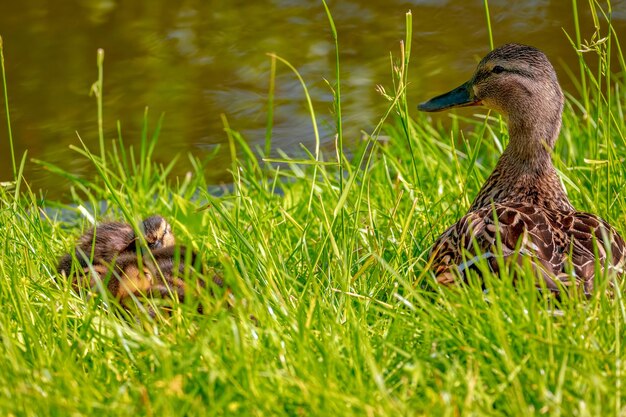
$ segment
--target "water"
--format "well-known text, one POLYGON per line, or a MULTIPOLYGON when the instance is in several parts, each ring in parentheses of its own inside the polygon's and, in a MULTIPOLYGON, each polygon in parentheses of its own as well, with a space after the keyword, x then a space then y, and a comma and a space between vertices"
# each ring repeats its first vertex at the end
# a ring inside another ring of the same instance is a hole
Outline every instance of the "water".
MULTIPOLYGON (((91 165, 68 147, 79 144, 78 135, 96 152, 98 143, 95 99, 88 94, 97 76, 95 61, 97 47, 105 49, 105 125, 107 141, 115 138, 119 119, 126 144, 138 143, 145 106, 149 107, 151 126, 164 113, 164 122, 156 157, 166 163, 174 154, 190 152, 203 157, 227 140, 220 114, 253 145, 264 144, 270 63, 267 53, 271 51, 288 60, 301 72, 312 94, 325 146, 331 150, 333 138, 332 95, 323 78, 334 80, 334 49, 323 5, 317 1, 264 0, 258 1, 149 1, 77 0, 61 2, 29 0, 22 2, 0 1, 0 32, 4 42, 13 131, 18 159, 27 149, 29 157, 53 163, 82 176, 93 177, 91 165)), ((399 54, 399 43, 404 37, 405 12, 412 9, 414 33, 409 96, 413 104, 456 86, 469 77, 478 59, 488 51, 489 43, 482 0, 430 0, 398 1, 344 0, 329 4, 339 33, 343 83, 342 98, 347 142, 359 139, 361 130, 372 130, 388 104, 374 89, 378 83, 391 90, 389 53, 399 54)), ((563 31, 575 36, 571 3, 561 0, 493 1, 489 2, 496 44, 515 42, 531 44, 545 51, 554 63, 564 88, 574 90, 563 68, 569 67, 577 74, 577 57, 563 31)), ((273 147, 297 153, 300 143, 310 146, 315 141, 302 90, 294 76, 284 65, 278 64, 277 69, 273 147)), ((24 175, 35 189, 41 188, 48 197, 62 198, 67 195, 68 184, 29 160, 24 175)), ((12 179, 4 110, 0 118, 0 181, 12 179)), ((223 146, 207 175, 215 183, 228 179, 229 154, 223 146)), ((626 39, 626 0, 613 1, 613 23, 621 39, 626 39)), ((585 2, 579 2, 583 38, 590 38, 594 28, 585 2)), ((178 174, 187 168, 181 163, 178 174)))

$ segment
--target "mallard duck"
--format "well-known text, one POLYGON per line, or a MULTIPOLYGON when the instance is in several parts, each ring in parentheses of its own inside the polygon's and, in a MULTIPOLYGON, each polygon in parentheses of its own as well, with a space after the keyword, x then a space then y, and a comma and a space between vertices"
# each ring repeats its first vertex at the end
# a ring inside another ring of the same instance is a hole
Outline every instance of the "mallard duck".
POLYGON ((436 241, 431 251, 431 268, 438 283, 448 285, 466 280, 468 271, 484 258, 492 271, 499 272, 497 240, 500 240, 505 263, 522 265, 528 262, 539 278, 537 285, 557 294, 573 286, 588 296, 593 291, 598 265, 600 273, 612 271, 619 276, 623 273, 626 252, 624 240, 613 227, 596 215, 576 211, 567 196, 551 160, 551 152, 560 131, 564 98, 553 67, 543 52, 533 47, 516 44, 506 44, 488 53, 480 62, 471 79, 456 89, 426 101, 418 106, 420 111, 432 112, 457 107, 482 105, 501 114, 508 122, 510 141, 493 171, 471 205, 467 214, 443 233, 436 241))
MULTIPOLYGON (((61 275, 70 276, 74 258, 78 261, 77 271, 84 271, 92 265, 107 264, 120 255, 134 253, 140 248, 141 243, 130 224, 119 222, 105 222, 91 229, 79 238, 73 255, 68 253, 59 260, 57 270, 61 275)), ((169 224, 162 216, 155 215, 145 219, 141 224, 141 226, 148 249, 152 250, 175 245, 175 239, 169 224)))

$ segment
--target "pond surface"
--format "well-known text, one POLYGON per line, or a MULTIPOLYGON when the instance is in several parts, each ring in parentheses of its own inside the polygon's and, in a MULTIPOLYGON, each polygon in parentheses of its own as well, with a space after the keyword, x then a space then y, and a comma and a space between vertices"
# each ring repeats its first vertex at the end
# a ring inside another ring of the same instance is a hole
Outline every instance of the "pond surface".
MULTIPOLYGON (((334 47, 323 5, 318 1, 268 0, 244 1, 154 1, 74 0, 66 1, 27 0, 23 2, 0 1, 0 30, 4 43, 13 132, 18 159, 27 149, 29 157, 47 161, 87 177, 94 175, 89 164, 68 147, 79 144, 77 133, 94 152, 98 150, 96 103, 89 93, 96 76, 96 48, 105 49, 104 124, 108 141, 116 137, 116 124, 119 119, 126 144, 136 143, 140 138, 144 108, 149 106, 151 127, 163 113, 164 121, 157 152, 158 159, 166 163, 176 154, 207 155, 227 140, 220 115, 225 114, 231 126, 254 145, 264 144, 270 63, 267 52, 273 52, 291 62, 303 75, 314 100, 324 141, 329 148, 333 147, 332 94, 323 79, 334 80, 334 47)), ((406 11, 413 11, 413 49, 409 96, 413 104, 458 85, 469 77, 478 59, 488 51, 489 43, 483 1, 451 0, 345 0, 329 3, 339 34, 343 84, 342 99, 347 142, 360 138, 360 131, 373 129, 388 104, 375 90, 376 84, 391 85, 389 54, 399 55, 399 43, 404 37, 406 11)), ((569 67, 578 75, 577 57, 563 31, 575 36, 571 2, 561 0, 489 1, 496 45, 512 41, 534 45, 545 51, 554 63, 565 89, 574 90, 564 68, 569 67)), ((302 90, 294 75, 281 63, 277 67, 273 147, 296 153, 300 143, 312 145, 313 134, 302 90)), ((24 174, 35 190, 41 188, 48 197, 63 198, 69 185, 29 160, 24 174)), ((12 179, 3 105, 0 120, 0 182, 12 179)), ((216 183, 228 179, 228 152, 223 147, 207 175, 216 183)), ((624 41, 626 33, 626 0, 612 1, 614 26, 624 41)), ((590 38, 594 30, 586 2, 578 2, 583 38, 590 38)))

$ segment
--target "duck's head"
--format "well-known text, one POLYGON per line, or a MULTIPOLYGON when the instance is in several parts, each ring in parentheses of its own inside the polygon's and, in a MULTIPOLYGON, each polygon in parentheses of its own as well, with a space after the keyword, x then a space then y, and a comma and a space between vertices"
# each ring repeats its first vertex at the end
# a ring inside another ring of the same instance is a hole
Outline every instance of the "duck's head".
POLYGON ((555 123, 558 131, 563 105, 563 95, 553 67, 543 52, 533 47, 516 44, 506 44, 493 50, 481 60, 473 76, 469 81, 449 92, 433 98, 419 105, 418 110, 432 112, 458 107, 481 105, 499 112, 509 120, 524 123, 555 123), (546 117, 550 120, 538 120, 546 117))
POLYGON ((145 238, 149 248, 152 250, 164 247, 175 245, 175 239, 170 226, 166 219, 158 215, 149 217, 143 221, 143 230, 145 238))

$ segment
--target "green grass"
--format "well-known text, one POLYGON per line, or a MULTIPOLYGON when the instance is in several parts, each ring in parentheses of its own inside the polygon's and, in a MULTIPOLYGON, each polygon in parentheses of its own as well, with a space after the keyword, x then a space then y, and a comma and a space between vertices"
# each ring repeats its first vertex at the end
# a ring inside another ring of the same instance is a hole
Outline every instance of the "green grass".
MULTIPOLYGON (((530 279, 515 290, 509 280, 487 276, 488 300, 477 285, 454 289, 432 288, 425 268, 429 246, 443 229, 464 213, 506 143, 506 129, 496 117, 479 118, 460 111, 451 128, 434 125, 406 101, 411 33, 410 13, 407 17, 408 33, 388 86, 389 110, 374 132, 348 158, 340 147, 335 156, 316 151, 306 161, 258 161, 239 134, 225 123, 234 159, 232 188, 210 194, 203 174, 210 162, 188 156, 194 169, 184 179, 169 176, 171 167, 151 162, 161 123, 150 125, 147 115, 139 149, 125 147, 121 140, 103 145, 99 155, 81 146, 74 148, 77 157, 89 159, 99 174, 89 181, 40 161, 52 174, 72 183, 73 219, 60 218, 59 203, 45 201, 27 186, 16 163, 16 182, 0 186, 0 415, 294 415, 298 416, 499 415, 604 416, 626 414, 625 302, 620 293, 612 301, 598 294, 588 301, 564 300, 560 317, 547 300, 537 296, 530 279), (207 313, 199 316, 190 305, 176 305, 171 317, 129 322, 112 313, 117 307, 104 295, 83 300, 54 274, 57 257, 70 249, 79 232, 90 225, 86 211, 98 220, 121 217, 133 223, 156 212, 169 218, 179 241, 196 249, 221 268, 234 297, 234 307, 228 309, 222 295, 204 297, 207 313), (474 126, 459 133, 459 124, 474 126), (382 131, 389 141, 377 140, 382 131)), ((624 116, 626 68, 617 38, 598 9, 593 9, 601 23, 597 39, 609 38, 581 56, 581 90, 568 96, 562 133, 553 157, 576 207, 600 214, 626 236, 626 124, 624 116), (612 72, 593 69, 613 57, 619 62, 612 72)), ((278 72, 287 70, 279 57, 272 60, 278 72)), ((271 115, 265 149, 271 146, 271 115)), ((342 98, 335 88, 337 110, 342 98)), ((572 44, 582 50, 580 36, 572 44)), ((275 85, 272 72, 270 103, 275 85)))

